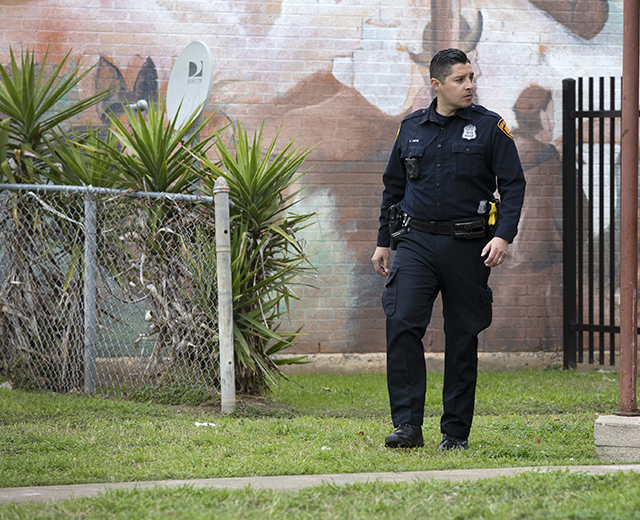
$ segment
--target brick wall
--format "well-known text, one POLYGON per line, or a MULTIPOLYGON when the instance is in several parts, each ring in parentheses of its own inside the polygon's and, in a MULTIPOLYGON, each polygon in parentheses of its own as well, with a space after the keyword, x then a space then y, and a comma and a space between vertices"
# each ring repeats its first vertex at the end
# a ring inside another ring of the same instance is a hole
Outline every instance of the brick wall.
MULTIPOLYGON (((40 60, 48 47, 50 62, 57 63, 70 49, 74 66, 100 65, 81 85, 76 95, 81 97, 117 83, 121 84, 99 109, 143 98, 154 100, 165 94, 171 68, 182 48, 198 39, 211 48, 214 64, 214 84, 207 111, 217 110, 217 123, 237 120, 252 128, 264 121, 272 136, 280 126, 282 143, 298 134, 301 145, 316 146, 307 164, 304 210, 318 211, 317 223, 306 235, 318 269, 314 287, 298 286, 299 300, 292 305, 291 328, 305 324, 299 352, 367 352, 384 350, 384 318, 379 302, 384 280, 374 274, 369 261, 375 245, 382 173, 401 117, 431 101, 427 64, 434 50, 455 45, 467 50, 477 72, 477 101, 500 113, 514 130, 529 184, 521 229, 508 262, 492 273, 491 284, 495 292, 494 325, 482 335, 480 348, 485 351, 532 351, 561 349, 561 162, 558 153, 561 141, 561 81, 564 77, 621 75, 622 0, 480 0, 453 2, 438 0, 301 0, 295 1, 137 0, 5 0, 0 7, 0 61, 9 63, 9 49, 34 48, 40 60)), ((424 342, 427 350, 443 350, 442 317, 438 308, 424 342)), ((90 117, 100 123, 99 110, 90 117)))

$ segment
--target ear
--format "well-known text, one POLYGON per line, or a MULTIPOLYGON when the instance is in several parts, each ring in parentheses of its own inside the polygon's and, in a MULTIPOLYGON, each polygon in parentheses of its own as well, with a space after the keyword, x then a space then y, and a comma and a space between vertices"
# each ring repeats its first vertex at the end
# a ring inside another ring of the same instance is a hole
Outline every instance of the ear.
POLYGON ((441 87, 441 83, 438 79, 434 78, 431 78, 430 82, 432 87, 436 93, 439 92, 439 91, 441 87))

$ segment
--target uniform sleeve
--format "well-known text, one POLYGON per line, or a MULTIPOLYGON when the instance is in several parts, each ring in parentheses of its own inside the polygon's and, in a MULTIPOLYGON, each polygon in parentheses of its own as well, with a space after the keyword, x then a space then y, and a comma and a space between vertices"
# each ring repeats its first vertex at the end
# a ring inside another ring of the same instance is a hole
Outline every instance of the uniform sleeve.
MULTIPOLYGON (((382 197, 381 212, 379 220, 380 225, 377 240, 377 246, 382 247, 390 247, 390 240, 388 227, 387 212, 389 207, 400 202, 404 196, 406 181, 405 167, 400 157, 399 139, 397 138, 395 142, 385 171, 383 177, 384 189, 382 197)), ((398 137, 401 136, 399 131, 398 137)))
POLYGON ((493 140, 492 169, 497 178, 498 191, 500 195, 499 220, 495 236, 501 237, 511 243, 517 234, 526 185, 524 174, 514 140, 504 120, 500 119, 494 129, 493 140))

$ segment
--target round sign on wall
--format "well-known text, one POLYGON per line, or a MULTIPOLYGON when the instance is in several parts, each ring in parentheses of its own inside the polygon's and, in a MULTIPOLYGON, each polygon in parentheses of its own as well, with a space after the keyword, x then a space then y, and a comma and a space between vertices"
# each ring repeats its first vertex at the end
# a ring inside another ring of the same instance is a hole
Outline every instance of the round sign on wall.
POLYGON ((213 81, 213 66, 211 53, 207 45, 202 42, 197 41, 191 43, 185 47, 178 57, 172 69, 167 90, 167 114, 172 121, 177 117, 175 128, 180 128, 198 109, 202 111, 205 103, 209 97, 213 81))

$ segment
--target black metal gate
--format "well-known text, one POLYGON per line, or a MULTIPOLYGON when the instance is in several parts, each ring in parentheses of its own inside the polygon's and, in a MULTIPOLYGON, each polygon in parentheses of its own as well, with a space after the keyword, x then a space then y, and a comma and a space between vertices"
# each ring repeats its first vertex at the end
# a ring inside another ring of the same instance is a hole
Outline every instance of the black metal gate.
POLYGON ((564 368, 574 367, 583 362, 615 365, 617 340, 620 330, 617 308, 619 299, 620 179, 620 143, 621 109, 621 81, 615 77, 601 78, 563 79, 563 252, 564 368))

